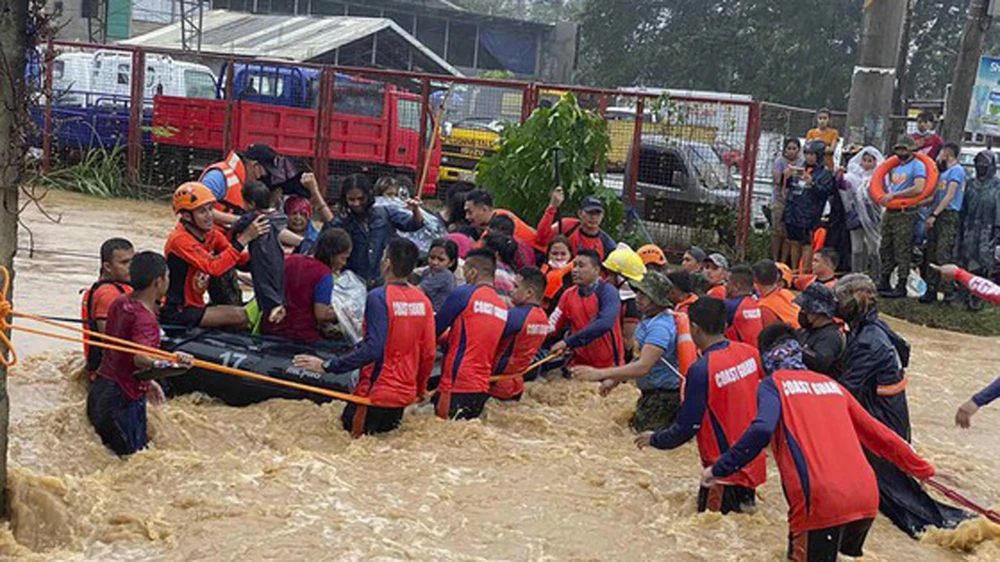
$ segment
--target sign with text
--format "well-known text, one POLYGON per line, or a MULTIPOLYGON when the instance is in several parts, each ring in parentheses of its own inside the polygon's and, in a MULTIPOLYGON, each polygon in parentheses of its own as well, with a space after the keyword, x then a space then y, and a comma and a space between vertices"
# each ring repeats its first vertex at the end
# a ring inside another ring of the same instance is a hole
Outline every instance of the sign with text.
POLYGON ((995 136, 1000 136, 1000 58, 994 57, 981 57, 976 80, 973 90, 966 127, 967 132, 977 133, 995 136))

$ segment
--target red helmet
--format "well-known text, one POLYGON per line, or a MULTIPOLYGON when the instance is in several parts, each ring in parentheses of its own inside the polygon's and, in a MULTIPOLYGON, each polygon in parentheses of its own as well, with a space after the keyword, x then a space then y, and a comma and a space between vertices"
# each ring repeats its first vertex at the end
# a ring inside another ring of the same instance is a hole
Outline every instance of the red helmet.
POLYGON ((176 189, 173 196, 173 209, 176 214, 182 211, 192 211, 208 204, 215 203, 217 199, 208 187, 199 182, 186 182, 176 189))

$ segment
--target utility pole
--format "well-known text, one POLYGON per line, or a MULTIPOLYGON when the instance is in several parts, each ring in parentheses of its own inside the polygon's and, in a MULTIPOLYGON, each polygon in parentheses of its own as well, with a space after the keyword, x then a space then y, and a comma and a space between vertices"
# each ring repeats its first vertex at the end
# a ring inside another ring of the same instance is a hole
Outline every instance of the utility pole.
POLYGON ((862 30, 858 62, 854 69, 848 107, 846 139, 848 143, 871 145, 883 149, 888 145, 892 127, 889 121, 897 78, 896 72, 905 17, 909 2, 905 0, 866 0, 863 7, 862 30))
POLYGON ((947 109, 942 132, 943 138, 949 141, 960 142, 964 141, 964 134, 973 91, 979 66, 979 61, 984 49, 986 31, 991 23, 987 10, 989 0, 970 0, 968 12, 959 53, 953 71, 951 86, 946 105, 947 109))
MULTIPOLYGON (((17 247, 18 211, 18 193, 23 176, 25 157, 23 127, 27 126, 28 116, 24 101, 27 97, 25 81, 25 56, 26 52, 28 0, 13 0, 7 3, 7 8, 0 10, 0 204, 0 265, 4 266, 13 274, 13 260, 17 247)), ((9 403, 6 368, 0 362, 0 516, 6 517, 8 510, 6 502, 7 458, 9 415, 9 403)), ((7 354, 7 348, 0 342, 0 354, 7 354)))
MULTIPOLYGON (((907 4, 902 35, 900 43, 899 55, 897 59, 896 72, 897 81, 893 98, 892 109, 892 115, 906 115, 907 110, 906 95, 909 79, 908 75, 910 42, 913 14, 914 0, 907 0, 907 4)), ((890 136, 893 140, 899 135, 906 132, 907 120, 892 123, 890 136)))

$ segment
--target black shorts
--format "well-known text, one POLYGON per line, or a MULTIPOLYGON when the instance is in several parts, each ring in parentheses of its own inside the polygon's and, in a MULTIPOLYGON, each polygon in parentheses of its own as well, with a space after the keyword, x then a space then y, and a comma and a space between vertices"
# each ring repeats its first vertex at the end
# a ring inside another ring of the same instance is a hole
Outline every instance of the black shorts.
POLYGON ((354 426, 360 428, 358 434, 372 435, 390 432, 400 427, 405 408, 384 408, 369 406, 361 408, 356 404, 348 403, 345 407, 341 418, 343 427, 346 431, 354 433, 354 426))
POLYGON ((838 553, 853 557, 861 557, 863 553, 862 548, 874 519, 868 518, 858 520, 839 526, 795 533, 789 532, 788 559, 797 562, 837 562, 838 553))
POLYGON ((470 420, 478 418, 482 415, 485 406, 490 396, 488 393, 451 393, 449 397, 448 407, 446 416, 443 415, 440 404, 441 394, 436 394, 432 400, 437 408, 439 417, 447 417, 447 419, 460 420, 470 420))
POLYGON ((87 417, 104 444, 119 456, 127 456, 147 447, 147 417, 145 397, 135 400, 128 399, 117 383, 107 378, 98 376, 89 387, 87 401, 87 417))
POLYGON ((710 511, 725 514, 732 512, 743 513, 749 513, 754 511, 756 507, 756 495, 754 489, 736 485, 716 484, 709 488, 699 487, 698 500, 698 512, 710 511))
POLYGON ((794 225, 786 223, 786 238, 791 241, 803 244, 812 244, 813 233, 814 229, 794 225))
POLYGON ((205 307, 182 307, 170 305, 166 305, 161 309, 160 316, 160 321, 162 325, 171 326, 177 326, 189 328, 200 327, 205 313, 205 307))

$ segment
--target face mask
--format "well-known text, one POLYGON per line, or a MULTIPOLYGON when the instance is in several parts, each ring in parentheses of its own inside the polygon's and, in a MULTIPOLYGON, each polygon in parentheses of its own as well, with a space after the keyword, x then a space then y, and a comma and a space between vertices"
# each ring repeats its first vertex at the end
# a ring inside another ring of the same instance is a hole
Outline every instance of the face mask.
POLYGON ((808 314, 801 310, 798 314, 798 321, 800 325, 803 329, 808 329, 812 327, 808 314))
POLYGON ((561 269, 569 265, 569 262, 565 260, 551 260, 547 263, 549 263, 550 267, 554 269, 561 269))
POLYGON ((977 163, 975 166, 976 177, 981 180, 986 179, 989 172, 989 166, 977 163))
POLYGON ((857 302, 852 299, 845 304, 838 304, 837 311, 837 316, 847 323, 850 324, 859 319, 860 315, 857 302))

